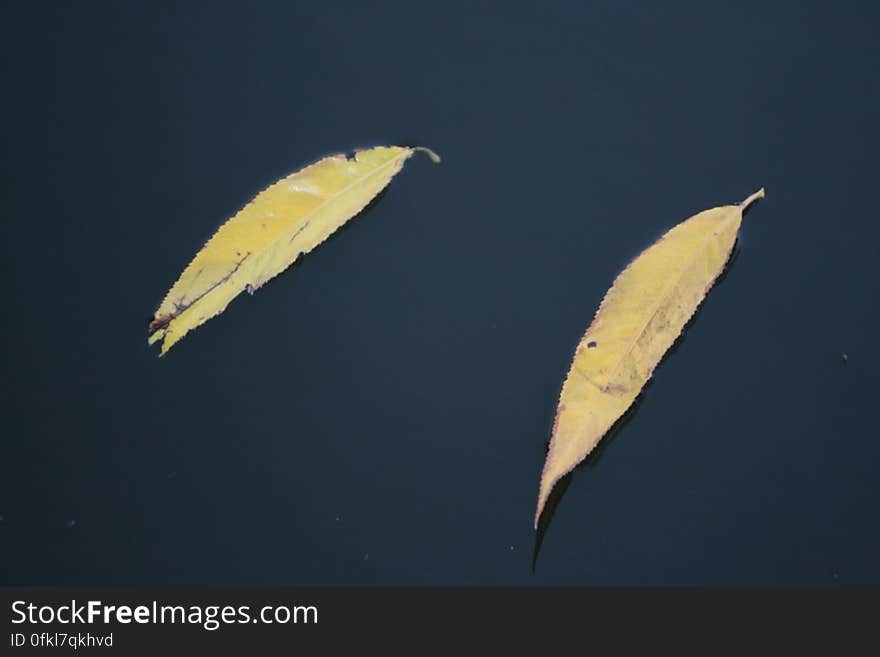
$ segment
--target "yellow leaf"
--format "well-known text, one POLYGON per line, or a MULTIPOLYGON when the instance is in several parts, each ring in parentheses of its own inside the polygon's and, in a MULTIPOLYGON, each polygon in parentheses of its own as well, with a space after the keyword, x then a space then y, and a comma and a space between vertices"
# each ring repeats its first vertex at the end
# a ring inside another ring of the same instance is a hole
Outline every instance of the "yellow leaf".
POLYGON ((578 346, 560 396, 550 444, 542 474, 535 518, 535 528, 553 486, 588 455, 602 437, 633 403, 665 353, 674 342, 724 268, 734 245, 745 207, 765 194, 763 188, 738 205, 723 206, 704 211, 678 224, 642 253, 617 277, 578 346))
POLYGON ((150 325, 149 345, 164 338, 161 349, 163 355, 189 331, 222 312, 233 298, 246 289, 251 293, 268 280, 285 270, 302 254, 309 252, 360 211, 384 188, 414 152, 425 151, 435 163, 440 161, 438 156, 428 149, 391 146, 358 151, 350 158, 340 154, 327 157, 280 180, 261 192, 247 205, 219 228, 183 272, 155 313, 150 325))

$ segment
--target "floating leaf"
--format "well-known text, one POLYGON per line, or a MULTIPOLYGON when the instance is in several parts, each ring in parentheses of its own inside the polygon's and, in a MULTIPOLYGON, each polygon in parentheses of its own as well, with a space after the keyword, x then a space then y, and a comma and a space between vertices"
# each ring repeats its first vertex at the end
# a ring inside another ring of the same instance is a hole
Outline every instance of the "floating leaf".
POLYGON ((424 151, 437 163, 440 158, 429 149, 392 146, 358 151, 350 158, 343 155, 329 156, 282 179, 258 194, 252 201, 220 227, 188 266, 166 296, 150 323, 150 345, 163 338, 161 353, 165 353, 189 331, 222 312, 233 298, 244 290, 251 293, 268 280, 285 270, 302 254, 309 252, 360 211, 384 188, 414 152, 424 151))
POLYGON ((616 279, 579 344, 560 396, 550 444, 542 474, 535 520, 535 528, 553 486, 589 454, 602 437, 633 403, 665 353, 674 342, 724 268, 733 248, 745 207, 765 194, 762 188, 740 204, 706 210, 678 224, 636 258, 616 279))

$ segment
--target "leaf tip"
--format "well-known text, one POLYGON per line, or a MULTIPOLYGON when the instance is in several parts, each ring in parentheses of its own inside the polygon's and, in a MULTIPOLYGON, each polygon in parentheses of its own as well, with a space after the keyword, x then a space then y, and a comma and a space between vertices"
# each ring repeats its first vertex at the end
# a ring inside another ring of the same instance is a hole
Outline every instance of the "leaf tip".
POLYGON ((417 147, 413 147, 410 149, 414 152, 423 152, 430 158, 433 163, 438 164, 442 162, 441 157, 434 151, 429 148, 428 147, 417 147))
POLYGON ((539 492, 538 501, 533 522, 533 528, 537 530, 541 516, 545 507, 551 491, 555 484, 555 481, 548 484, 542 475, 542 479, 539 492))

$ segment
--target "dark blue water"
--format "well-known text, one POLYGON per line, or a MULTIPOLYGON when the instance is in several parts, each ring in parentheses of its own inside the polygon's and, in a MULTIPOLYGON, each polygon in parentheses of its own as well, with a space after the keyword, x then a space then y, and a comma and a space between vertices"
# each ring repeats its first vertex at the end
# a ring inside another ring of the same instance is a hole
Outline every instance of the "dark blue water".
POLYGON ((4 428, 0 456, 0 584, 302 584, 878 585, 880 542, 877 406, 878 112, 876 10, 808 2, 666 8, 654 3, 318 3, 162 4, 16 2, 2 9, 3 127, 4 428), (762 185, 768 194, 746 217, 735 260, 623 426, 566 484, 538 548, 531 520, 557 395, 576 343, 613 278, 630 259, 674 223, 700 210, 740 200, 762 185), (216 227, 266 184, 328 153, 389 143, 431 146, 445 157, 441 167, 414 157, 375 206, 295 267, 191 334, 161 360, 146 345, 146 322, 177 274, 216 227))

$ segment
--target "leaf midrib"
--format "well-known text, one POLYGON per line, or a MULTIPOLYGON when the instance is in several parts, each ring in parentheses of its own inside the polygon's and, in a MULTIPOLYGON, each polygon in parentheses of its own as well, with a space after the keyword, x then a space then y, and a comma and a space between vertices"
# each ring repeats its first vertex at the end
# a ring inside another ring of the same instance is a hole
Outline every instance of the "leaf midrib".
MULTIPOLYGON (((605 385, 601 387, 601 392, 607 392, 621 368, 624 360, 632 351, 634 347, 658 312, 664 301, 670 293, 680 282, 683 273, 689 269, 699 253, 703 251, 708 243, 713 239, 717 237, 720 231, 713 231, 713 233, 701 242, 699 246, 685 261, 683 265, 665 288, 648 316, 625 350, 620 356, 605 385)), ((729 206, 731 210, 741 210, 739 206, 729 206)), ((729 217, 722 222, 723 225, 733 216, 732 212, 729 217)))
MULTIPOLYGON (((402 153, 370 171, 365 175, 358 178, 342 189, 328 197, 301 217, 297 224, 297 228, 301 227, 304 222, 310 221, 314 214, 335 200, 343 196, 357 185, 362 183, 404 157, 410 155, 411 151, 407 149, 402 153)), ((231 274, 235 272, 246 258, 255 254, 248 252, 244 257, 235 263, 226 276, 226 280, 212 286, 192 302, 171 316, 171 320, 177 319, 193 307, 210 293, 218 289, 231 279, 231 274)), ((258 253, 266 252, 274 247, 287 236, 289 230, 283 232, 261 249, 258 253)), ((334 157, 330 156, 324 160, 334 157)))

